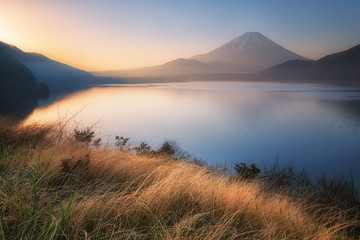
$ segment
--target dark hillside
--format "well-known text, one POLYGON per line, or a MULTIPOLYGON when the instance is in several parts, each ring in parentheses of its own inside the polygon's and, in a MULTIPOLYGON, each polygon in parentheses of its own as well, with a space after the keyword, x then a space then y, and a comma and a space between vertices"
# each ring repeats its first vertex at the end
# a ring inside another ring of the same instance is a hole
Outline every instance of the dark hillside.
POLYGON ((0 45, 0 114, 9 114, 14 115, 19 118, 22 118, 28 115, 37 105, 37 100, 40 98, 47 98, 49 94, 49 89, 44 83, 36 83, 36 79, 32 72, 21 63, 14 58, 7 54, 5 50, 0 45))

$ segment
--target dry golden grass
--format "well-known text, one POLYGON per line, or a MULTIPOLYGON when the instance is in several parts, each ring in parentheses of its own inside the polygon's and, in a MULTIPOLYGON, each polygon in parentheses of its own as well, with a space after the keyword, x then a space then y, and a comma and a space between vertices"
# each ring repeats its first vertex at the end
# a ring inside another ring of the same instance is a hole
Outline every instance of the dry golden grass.
MULTIPOLYGON (((347 239, 341 232, 346 225, 341 218, 328 224, 327 219, 319 218, 309 214, 305 205, 279 193, 268 193, 264 191, 260 182, 233 181, 226 177, 217 175, 205 168, 181 161, 174 161, 166 157, 137 156, 129 152, 104 147, 94 148, 68 139, 64 142, 50 141, 44 134, 34 142, 29 141, 20 148, 4 147, 1 152, 0 217, 0 238, 5 239, 343 239, 347 239)), ((48 126, 43 132, 53 133, 48 126)))

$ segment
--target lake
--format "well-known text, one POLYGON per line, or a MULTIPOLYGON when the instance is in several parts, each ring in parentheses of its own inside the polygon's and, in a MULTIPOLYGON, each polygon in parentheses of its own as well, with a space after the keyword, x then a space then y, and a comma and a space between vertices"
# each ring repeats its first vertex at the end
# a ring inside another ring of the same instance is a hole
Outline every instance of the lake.
POLYGON ((349 87, 313 84, 229 82, 191 82, 183 83, 124 85, 107 85, 96 87, 67 96, 53 104, 45 101, 39 103, 41 107, 37 108, 24 122, 41 121, 55 121, 75 116, 68 126, 81 128, 92 127, 104 143, 113 144, 116 136, 130 137, 134 146, 143 140, 156 148, 166 139, 175 140, 183 149, 211 165, 232 167, 236 162, 256 163, 260 167, 273 165, 278 155, 280 165, 290 164, 296 169, 304 169, 313 176, 319 176, 325 173, 329 175, 342 173, 347 175, 351 169, 356 182, 360 182, 360 90, 349 87))

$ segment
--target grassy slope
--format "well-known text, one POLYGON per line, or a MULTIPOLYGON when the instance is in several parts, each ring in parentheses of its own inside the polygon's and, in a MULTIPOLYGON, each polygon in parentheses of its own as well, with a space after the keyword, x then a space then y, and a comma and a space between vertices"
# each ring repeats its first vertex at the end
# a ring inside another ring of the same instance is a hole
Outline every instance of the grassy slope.
POLYGON ((346 238, 342 230, 346 226, 340 216, 318 217, 314 214, 309 214, 304 204, 280 193, 270 193, 263 190, 259 182, 233 181, 201 167, 182 161, 174 161, 165 156, 161 157, 137 156, 129 152, 104 147, 96 148, 81 144, 61 134, 59 128, 52 126, 35 126, 19 127, 6 118, 0 118, 0 140, 2 147, 0 165, 0 238, 5 239, 327 239, 346 238))

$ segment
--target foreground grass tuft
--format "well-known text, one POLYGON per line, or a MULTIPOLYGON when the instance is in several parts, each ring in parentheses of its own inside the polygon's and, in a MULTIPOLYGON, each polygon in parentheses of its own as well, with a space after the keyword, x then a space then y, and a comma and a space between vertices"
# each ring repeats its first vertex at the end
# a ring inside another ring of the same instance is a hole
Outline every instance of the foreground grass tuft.
POLYGON ((308 206, 302 201, 296 200, 284 194, 265 191, 261 182, 253 181, 236 180, 217 175, 205 168, 182 161, 174 161, 167 155, 142 154, 136 155, 129 151, 103 147, 93 147, 61 134, 53 134, 60 129, 53 126, 35 126, 21 127, 4 118, 0 120, 0 131, 1 147, 0 210, 0 238, 5 239, 348 239, 345 230, 349 225, 358 223, 345 221, 340 215, 318 216, 308 211, 308 206), (64 137, 60 142, 59 136, 64 137))

